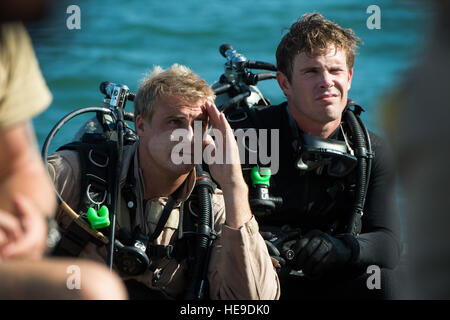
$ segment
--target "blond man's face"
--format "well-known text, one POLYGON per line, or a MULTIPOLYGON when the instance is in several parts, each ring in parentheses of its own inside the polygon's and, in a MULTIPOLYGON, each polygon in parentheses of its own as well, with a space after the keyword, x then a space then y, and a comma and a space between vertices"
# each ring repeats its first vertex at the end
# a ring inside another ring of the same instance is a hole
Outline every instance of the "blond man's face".
MULTIPOLYGON (((192 144, 191 149, 193 150, 194 136, 194 121, 203 121, 203 130, 206 131, 208 119, 205 110, 205 100, 200 99, 193 103, 188 103, 177 97, 173 96, 164 96, 157 99, 152 113, 151 120, 146 120, 139 116, 136 120, 136 129, 140 139, 141 149, 144 153, 143 158, 151 163, 152 167, 165 171, 169 174, 174 175, 180 175, 189 172, 193 167, 193 158, 190 163, 180 164, 175 164, 170 157, 174 146, 179 142, 172 137, 176 129, 185 129, 188 134, 184 139, 192 144)), ((185 154, 181 156, 193 156, 193 152, 189 155, 185 154)))

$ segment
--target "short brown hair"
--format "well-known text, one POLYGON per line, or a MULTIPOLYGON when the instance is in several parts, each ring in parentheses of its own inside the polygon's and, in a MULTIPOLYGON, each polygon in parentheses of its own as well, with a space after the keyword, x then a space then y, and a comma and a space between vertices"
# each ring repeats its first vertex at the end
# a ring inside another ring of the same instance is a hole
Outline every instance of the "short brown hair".
POLYGON ((336 49, 343 49, 346 54, 347 65, 349 69, 353 68, 354 60, 358 46, 362 42, 351 29, 344 29, 337 24, 324 18, 321 13, 308 13, 303 15, 290 27, 289 32, 285 34, 278 46, 276 53, 277 66, 278 70, 284 73, 290 82, 291 80, 294 59, 297 54, 304 52, 308 55, 313 56, 324 53, 328 49, 329 45, 334 45, 336 49))
POLYGON ((173 64, 169 69, 164 70, 159 66, 155 66, 152 73, 147 77, 141 80, 141 84, 137 92, 134 102, 134 114, 136 118, 139 114, 145 119, 150 121, 153 113, 155 101, 162 96, 175 96, 189 103, 194 103, 200 99, 205 99, 213 102, 215 97, 214 92, 205 80, 201 78, 189 68, 185 66, 177 64, 173 64))

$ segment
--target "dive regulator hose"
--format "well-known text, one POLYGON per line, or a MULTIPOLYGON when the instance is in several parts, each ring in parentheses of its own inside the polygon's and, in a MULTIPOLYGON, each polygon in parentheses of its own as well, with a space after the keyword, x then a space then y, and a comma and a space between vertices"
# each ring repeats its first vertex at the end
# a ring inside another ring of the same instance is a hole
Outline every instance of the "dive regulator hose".
MULTIPOLYGON (((45 164, 46 162, 47 164, 48 150, 51 142, 56 134, 61 128, 64 125, 73 118, 77 116, 85 113, 94 112, 102 112, 113 116, 113 112, 109 109, 104 107, 85 107, 73 111, 68 114, 61 119, 52 129, 46 139, 43 146, 42 150, 41 155, 45 164)), ((56 190, 56 193, 60 199, 60 196, 56 190)))
POLYGON ((361 218, 363 213, 369 181, 372 162, 372 149, 368 132, 361 120, 352 110, 348 110, 345 112, 346 120, 349 122, 355 145, 355 155, 358 159, 355 201, 352 208, 346 228, 346 232, 356 236, 361 232, 361 218))
POLYGON ((197 300, 201 299, 204 288, 209 261, 210 250, 214 236, 213 224, 214 220, 214 216, 212 200, 212 196, 216 187, 208 173, 202 170, 202 168, 199 164, 196 168, 196 184, 199 208, 196 245, 195 250, 195 259, 190 271, 190 281, 187 287, 185 295, 185 300, 197 300))

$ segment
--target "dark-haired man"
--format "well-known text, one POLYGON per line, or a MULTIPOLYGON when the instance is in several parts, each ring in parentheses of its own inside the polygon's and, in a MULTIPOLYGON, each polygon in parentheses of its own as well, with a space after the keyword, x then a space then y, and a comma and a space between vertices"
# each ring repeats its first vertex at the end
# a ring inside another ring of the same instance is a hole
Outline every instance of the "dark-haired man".
POLYGON ((295 299, 299 298, 392 297, 389 268, 394 268, 398 262, 400 251, 398 218, 395 212, 394 174, 385 145, 379 137, 370 132, 371 150, 357 117, 358 107, 350 107, 348 96, 352 81, 355 52, 360 41, 351 29, 345 29, 326 19, 319 13, 304 15, 290 27, 277 48, 277 80, 287 100, 283 104, 254 112, 255 127, 280 130, 280 170, 271 179, 270 192, 273 197, 283 197, 283 205, 271 215, 257 217, 260 225, 270 231, 263 234, 271 244, 277 244, 281 255, 275 258, 287 265, 280 274, 282 292, 281 298, 295 299), (288 247, 283 248, 279 240, 287 231, 300 229, 300 233, 288 247), (368 267, 372 265, 376 279, 368 279, 368 267), (283 254, 289 248, 291 256, 283 254), (369 177, 367 191, 365 182, 369 177), (351 119, 357 123, 352 125, 351 119))

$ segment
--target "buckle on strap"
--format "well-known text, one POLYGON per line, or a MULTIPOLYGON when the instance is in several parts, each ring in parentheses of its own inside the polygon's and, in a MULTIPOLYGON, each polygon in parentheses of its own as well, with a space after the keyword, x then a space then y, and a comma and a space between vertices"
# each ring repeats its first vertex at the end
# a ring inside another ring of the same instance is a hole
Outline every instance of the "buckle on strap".
POLYGON ((152 245, 154 244, 148 246, 147 252, 150 257, 165 258, 171 259, 175 257, 174 256, 173 254, 175 249, 173 245, 166 245, 168 246, 160 245, 152 245))
MULTIPOLYGON (((109 157, 106 153, 106 159, 104 164, 99 163, 93 159, 92 155, 94 150, 95 149, 90 149, 89 153, 88 154, 88 158, 90 162, 99 167, 104 168, 108 166, 109 162, 109 157)), ((97 153, 101 155, 103 154, 101 153, 97 153)))
POLYGON ((108 191, 108 186, 107 182, 103 179, 93 174, 86 174, 87 180, 86 196, 91 202, 97 205, 100 205, 104 203, 106 199, 108 191), (91 190, 91 187, 93 187, 100 190, 97 191, 99 191, 103 190, 103 197, 101 201, 95 201, 91 196, 91 191, 93 194, 96 192, 91 190))

